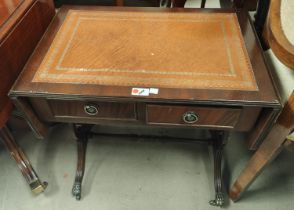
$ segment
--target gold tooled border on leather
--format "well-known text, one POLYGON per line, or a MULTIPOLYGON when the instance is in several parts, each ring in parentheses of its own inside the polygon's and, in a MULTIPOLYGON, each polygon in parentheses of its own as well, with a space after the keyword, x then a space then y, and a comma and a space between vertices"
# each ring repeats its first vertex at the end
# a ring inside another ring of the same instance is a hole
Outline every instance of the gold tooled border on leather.
POLYGON ((258 89, 253 72, 238 23, 236 15, 232 13, 198 13, 194 14, 188 13, 150 13, 128 12, 82 11, 84 10, 70 10, 63 24, 59 30, 52 44, 40 66, 33 78, 33 82, 60 83, 83 84, 115 85, 124 86, 141 86, 164 87, 172 88, 175 87, 181 88, 218 89, 226 89, 256 91, 258 89), (127 69, 101 68, 97 69, 93 68, 89 69, 85 68, 71 67, 62 66, 61 64, 70 47, 78 29, 84 20, 91 21, 104 21, 110 19, 117 19, 121 21, 127 20, 140 21, 152 21, 203 22, 216 22, 220 24, 224 39, 229 66, 227 73, 209 73, 198 70, 193 72, 177 71, 170 72, 163 71, 140 69, 131 70, 127 69), (187 77, 182 81, 175 78, 165 78, 165 79, 153 77, 148 80, 144 76, 132 77, 119 75, 105 76, 101 72, 124 73, 161 75, 183 76, 187 77), (238 53, 238 61, 243 67, 242 71, 236 73, 232 60, 231 49, 228 41, 233 41, 238 53), (226 32, 224 25, 224 21, 230 21, 233 37, 228 38, 226 32), (224 79, 232 77, 241 77, 237 80, 224 79), (211 77, 209 80, 201 79, 201 76, 211 77), (60 57, 56 57, 56 53, 63 51, 60 57), (53 65, 55 60, 58 60, 57 65, 53 65), (114 77, 116 82, 112 82, 114 77))

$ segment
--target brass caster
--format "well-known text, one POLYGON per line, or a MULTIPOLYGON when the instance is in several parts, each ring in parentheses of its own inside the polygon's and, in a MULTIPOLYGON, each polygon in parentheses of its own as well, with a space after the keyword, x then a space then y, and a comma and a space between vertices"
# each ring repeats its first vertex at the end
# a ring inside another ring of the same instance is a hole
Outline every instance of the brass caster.
POLYGON ((30 187, 32 192, 37 195, 45 191, 45 190, 48 185, 48 183, 47 182, 43 182, 43 184, 39 179, 37 180, 33 181, 35 182, 30 183, 30 187))
POLYGON ((81 198, 81 184, 79 183, 74 183, 74 185, 72 191, 72 195, 75 196, 76 200, 80 200, 81 198))
POLYGON ((216 200, 213 200, 209 201, 209 204, 213 206, 217 206, 222 207, 224 204, 224 197, 223 193, 217 193, 215 199, 216 200))

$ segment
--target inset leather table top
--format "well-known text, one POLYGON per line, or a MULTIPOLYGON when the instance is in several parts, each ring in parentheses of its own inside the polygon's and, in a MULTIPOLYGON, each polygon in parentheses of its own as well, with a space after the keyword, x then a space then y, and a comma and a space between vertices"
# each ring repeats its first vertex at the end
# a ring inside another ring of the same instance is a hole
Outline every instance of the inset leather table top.
POLYGON ((187 9, 177 8, 173 9, 155 8, 78 6, 67 5, 61 7, 27 63, 21 74, 9 93, 10 97, 28 97, 65 98, 72 99, 81 98, 90 99, 137 100, 181 102, 242 105, 247 104, 254 105, 279 106, 279 99, 276 93, 269 73, 264 62, 263 53, 248 15, 239 11, 220 9, 187 9), (141 88, 146 89, 141 95, 141 88))
POLYGON ((206 89, 221 89, 254 91, 258 90, 250 61, 246 50, 236 14, 232 13, 171 13, 119 11, 106 11, 76 10, 72 9, 68 11, 66 18, 56 35, 49 49, 34 76, 32 82, 54 83, 89 84, 120 86, 127 86, 165 88, 206 89))

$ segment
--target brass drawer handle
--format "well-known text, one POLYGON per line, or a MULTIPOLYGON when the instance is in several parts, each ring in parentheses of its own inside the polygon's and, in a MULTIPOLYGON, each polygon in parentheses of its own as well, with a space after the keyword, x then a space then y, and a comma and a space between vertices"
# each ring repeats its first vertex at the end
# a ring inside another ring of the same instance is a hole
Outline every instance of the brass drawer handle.
POLYGON ((97 105, 93 104, 86 104, 88 105, 84 105, 84 110, 86 114, 90 115, 94 116, 92 115, 97 115, 99 111, 99 109, 97 105))
POLYGON ((197 122, 199 120, 199 116, 194 112, 193 111, 189 111, 183 114, 183 120, 186 124, 187 123, 191 124, 197 122))

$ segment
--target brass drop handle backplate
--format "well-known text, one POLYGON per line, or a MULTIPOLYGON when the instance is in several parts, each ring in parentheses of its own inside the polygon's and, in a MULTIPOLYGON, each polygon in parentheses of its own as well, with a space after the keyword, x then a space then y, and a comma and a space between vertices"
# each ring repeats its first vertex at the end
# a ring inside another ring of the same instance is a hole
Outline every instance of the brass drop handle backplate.
POLYGON ((84 105, 84 110, 86 114, 90 115, 94 116, 92 115, 97 115, 99 111, 99 107, 97 105, 93 104, 88 104, 84 105))
POLYGON ((186 123, 191 124, 197 122, 199 120, 199 116, 194 112, 192 111, 188 111, 184 113, 183 116, 183 121, 186 123))

